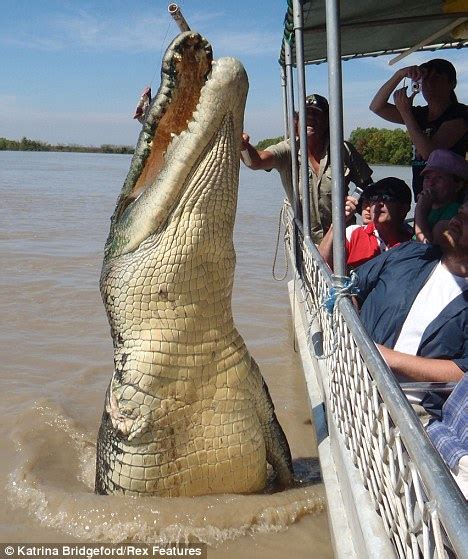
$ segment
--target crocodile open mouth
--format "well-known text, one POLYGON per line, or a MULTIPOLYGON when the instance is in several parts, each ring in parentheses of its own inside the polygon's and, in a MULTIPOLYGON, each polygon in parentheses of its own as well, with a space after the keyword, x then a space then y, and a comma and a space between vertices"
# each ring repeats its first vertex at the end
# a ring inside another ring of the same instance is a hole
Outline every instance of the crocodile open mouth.
POLYGON ((181 133, 187 130, 197 106, 202 88, 209 78, 213 58, 210 43, 196 32, 186 32, 177 36, 169 47, 163 60, 161 74, 161 84, 157 94, 151 104, 137 146, 129 175, 130 183, 122 194, 117 214, 120 216, 128 206, 132 202, 154 182, 164 165, 167 148, 181 133))
POLYGON ((174 215, 188 199, 191 188, 197 188, 197 181, 194 177, 203 177, 199 193, 226 184, 238 184, 232 178, 238 175, 242 122, 248 87, 248 79, 242 64, 234 58, 226 57, 213 62, 211 46, 200 34, 190 31, 178 35, 170 45, 163 59, 160 86, 157 94, 148 109, 131 164, 111 220, 111 226, 105 249, 105 258, 114 258, 136 250, 142 243, 155 235, 159 238, 174 215), (213 174, 222 178, 214 181, 213 174))

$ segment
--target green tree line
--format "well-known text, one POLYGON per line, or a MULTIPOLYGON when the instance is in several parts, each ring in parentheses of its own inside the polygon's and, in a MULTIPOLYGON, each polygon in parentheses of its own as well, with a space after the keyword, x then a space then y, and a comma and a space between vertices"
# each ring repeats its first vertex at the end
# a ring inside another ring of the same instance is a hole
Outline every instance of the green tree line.
MULTIPOLYGON (((357 128, 350 133, 349 142, 355 146, 357 150, 369 164, 410 165, 412 156, 412 145, 408 133, 402 129, 368 128, 357 128)), ((259 150, 263 150, 268 146, 277 143, 283 139, 283 137, 269 138, 260 141, 255 147, 259 150)))
MULTIPOLYGON (((369 164, 380 164, 409 165, 411 161, 412 149, 411 142, 406 131, 402 129, 368 128, 356 128, 350 135, 349 140, 369 164)), ((24 137, 19 141, 11 140, 4 138, 0 138, 0 150, 21 151, 42 151, 99 153, 131 154, 135 149, 130 146, 122 146, 110 144, 104 144, 98 147, 81 146, 73 144, 63 145, 65 144, 52 145, 45 142, 29 139, 24 137)), ((259 150, 264 150, 267 146, 277 143, 284 138, 281 137, 263 139, 254 146, 259 150)))
POLYGON ((54 145, 44 142, 23 137, 20 141, 12 140, 2 137, 0 137, 0 151, 8 150, 9 151, 36 151, 59 152, 72 152, 95 153, 133 154, 134 148, 130 146, 124 146, 109 144, 103 144, 100 146, 82 146, 74 144, 60 144, 54 145))
POLYGON ((400 129, 356 128, 350 135, 349 140, 369 164, 411 165, 412 156, 412 143, 406 130, 400 129))

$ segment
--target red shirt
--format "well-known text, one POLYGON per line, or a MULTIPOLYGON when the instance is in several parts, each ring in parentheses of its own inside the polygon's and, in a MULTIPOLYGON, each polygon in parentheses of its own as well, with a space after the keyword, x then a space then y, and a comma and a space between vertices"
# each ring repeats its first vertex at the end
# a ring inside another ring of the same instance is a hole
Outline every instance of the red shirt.
POLYGON ((380 254, 380 253, 400 244, 400 243, 411 239, 412 233, 408 230, 407 238, 390 244, 385 243, 379 235, 374 223, 370 223, 366 225, 349 226, 346 231, 346 242, 347 264, 349 267, 354 268, 380 254))

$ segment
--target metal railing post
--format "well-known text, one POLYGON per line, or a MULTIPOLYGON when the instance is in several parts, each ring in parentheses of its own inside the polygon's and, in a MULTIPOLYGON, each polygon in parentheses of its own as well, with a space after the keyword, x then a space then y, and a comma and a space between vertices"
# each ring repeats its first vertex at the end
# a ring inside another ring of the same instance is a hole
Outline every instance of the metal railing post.
POLYGON ((294 132, 290 133, 291 157, 291 171, 293 191, 293 207, 295 218, 302 221, 301 216, 299 185, 298 177, 299 173, 298 161, 297 142, 294 118, 294 90, 292 52, 290 44, 284 40, 286 84, 288 119, 288 128, 294 132))
POLYGON ((301 157, 300 172, 300 180, 302 196, 302 209, 303 231, 305 239, 310 239, 310 205, 309 178, 306 121, 305 103, 306 95, 303 35, 303 0, 293 0, 293 12, 296 60, 298 91, 299 121, 299 141, 301 157))
POLYGON ((302 267, 302 248, 299 243, 300 235, 298 235, 297 224, 300 223, 302 228, 302 211, 300 197, 298 175, 299 175, 297 149, 296 126, 294 115, 295 111, 294 106, 294 83, 293 72, 292 51, 290 43, 284 39, 285 65, 286 93, 286 97, 288 124, 291 152, 291 175, 293 194, 292 206, 294 215, 293 237, 292 242, 294 249, 296 270, 300 271, 302 267))
POLYGON ((330 132, 330 157, 332 173, 332 212, 333 234, 333 263, 335 275, 342 277, 346 275, 345 236, 345 225, 344 214, 345 194, 343 170, 343 123, 342 90, 341 53, 340 18, 340 8, 338 0, 326 0, 326 19, 328 66, 329 98, 330 104, 329 118, 330 132))
POLYGON ((287 83, 286 72, 285 68, 282 64, 280 67, 280 80, 282 97, 283 117, 283 136, 286 140, 289 136, 288 108, 287 91, 287 83))

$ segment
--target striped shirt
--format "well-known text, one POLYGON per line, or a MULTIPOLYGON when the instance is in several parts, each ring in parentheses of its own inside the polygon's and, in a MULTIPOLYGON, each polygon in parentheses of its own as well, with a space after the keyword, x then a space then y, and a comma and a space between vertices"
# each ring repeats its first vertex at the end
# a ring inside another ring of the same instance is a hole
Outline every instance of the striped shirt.
POLYGON ((443 406, 442 411, 442 420, 432 422, 427 428, 428 435, 448 466, 452 469, 457 466, 459 461, 463 456, 468 455, 468 374, 465 373, 443 406))

